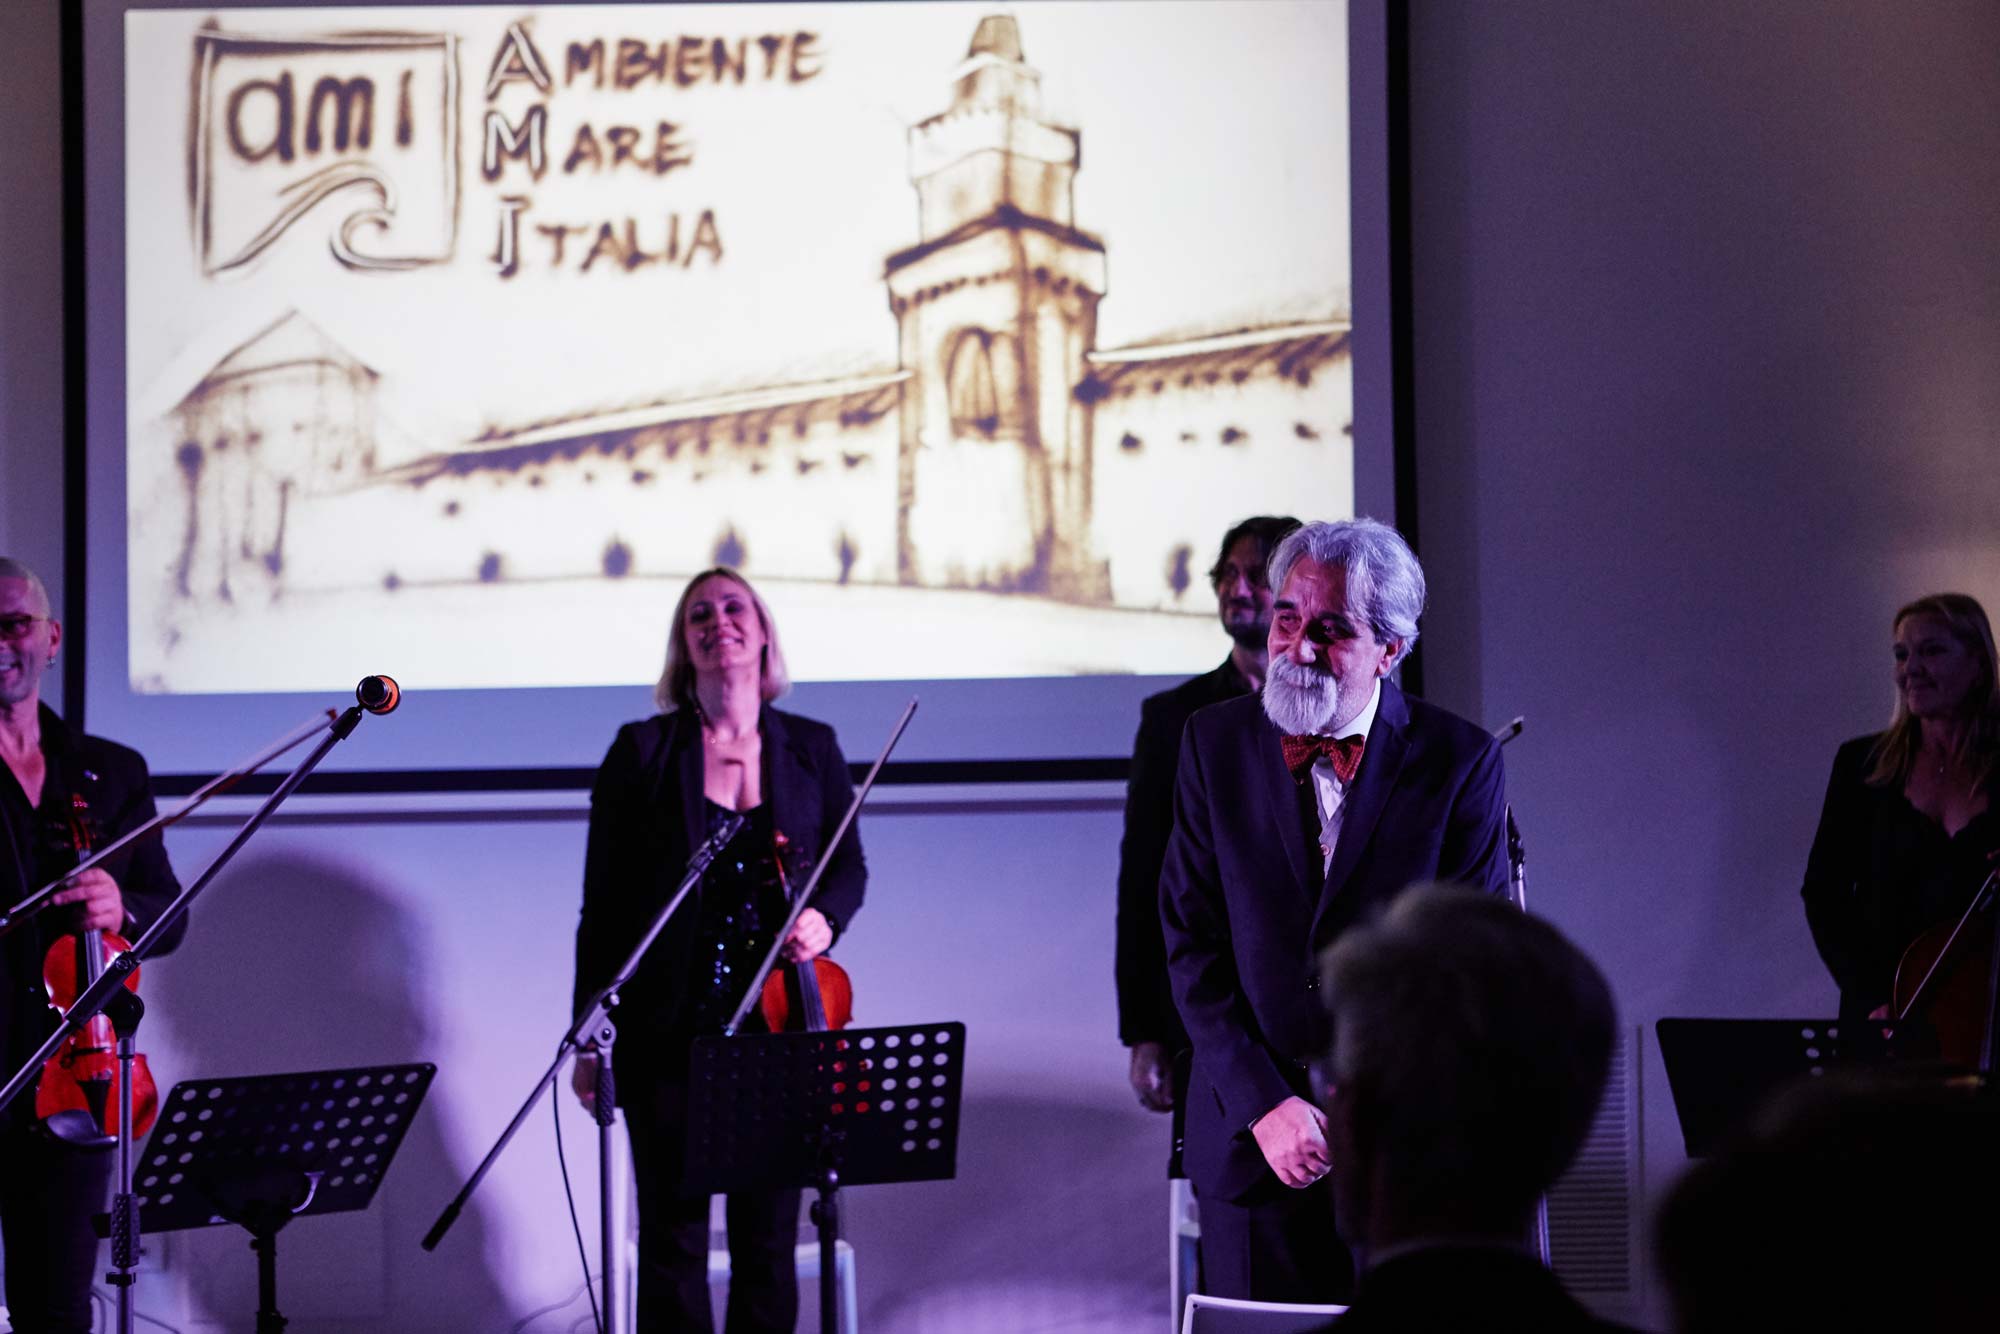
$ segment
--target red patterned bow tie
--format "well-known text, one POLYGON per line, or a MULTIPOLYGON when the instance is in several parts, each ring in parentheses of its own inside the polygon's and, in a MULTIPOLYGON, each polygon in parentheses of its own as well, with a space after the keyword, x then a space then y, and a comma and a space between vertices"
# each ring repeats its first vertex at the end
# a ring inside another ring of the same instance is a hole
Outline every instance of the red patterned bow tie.
POLYGON ((1361 762, 1365 745, 1365 736, 1360 734, 1337 738, 1315 735, 1287 735, 1281 737, 1284 762, 1297 783, 1305 783, 1315 761, 1323 757, 1329 762, 1342 785, 1352 782, 1361 762))

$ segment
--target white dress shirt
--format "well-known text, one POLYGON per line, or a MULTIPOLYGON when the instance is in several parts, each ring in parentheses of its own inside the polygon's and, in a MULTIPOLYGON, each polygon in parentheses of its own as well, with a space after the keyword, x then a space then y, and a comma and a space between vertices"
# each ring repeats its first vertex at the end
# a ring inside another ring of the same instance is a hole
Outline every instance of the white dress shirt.
MULTIPOLYGON (((1342 824, 1345 797, 1350 785, 1341 782, 1327 757, 1315 759, 1311 771, 1321 828, 1319 839, 1322 855, 1322 875, 1328 871, 1342 824)), ((1358 715, 1334 735, 1336 739, 1354 736, 1367 737, 1377 714, 1381 695, 1381 681, 1376 678, 1370 699, 1358 715)))

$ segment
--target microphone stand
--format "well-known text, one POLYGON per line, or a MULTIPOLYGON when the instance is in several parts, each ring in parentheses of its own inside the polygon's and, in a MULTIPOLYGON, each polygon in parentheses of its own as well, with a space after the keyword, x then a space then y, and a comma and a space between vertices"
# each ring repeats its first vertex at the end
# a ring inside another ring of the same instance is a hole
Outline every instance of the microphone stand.
MULTIPOLYGON (((1509 872, 1509 897, 1520 911, 1527 912, 1524 844, 1511 804, 1504 805, 1504 814, 1509 872)), ((1545 1192, 1537 1197, 1534 1226, 1537 1254, 1544 1268, 1552 1268, 1552 1259, 1547 1196, 1545 1192)), ((1509 723, 1493 731, 1493 735, 1503 746, 1523 733, 1525 725, 1525 717, 1518 716, 1509 723)))
MULTIPOLYGON (((1509 897, 1519 909, 1526 912, 1525 881, 1525 854, 1519 829, 1510 802, 1503 806, 1509 870, 1509 897)), ((1517 716, 1507 724, 1492 730, 1490 734, 1503 746, 1521 735, 1525 727, 1525 717, 1517 716)))
POLYGON ((64 873, 0 914, 0 938, 47 906, 49 898, 66 884, 131 843, 157 829, 164 829, 190 814, 208 800, 290 750, 337 719, 337 711, 331 708, 289 733, 264 752, 209 780, 188 797, 179 808, 160 814, 91 854, 64 873))
POLYGON ((617 1279, 621 1265, 615 1238, 618 1223, 612 1197, 615 1110, 612 1054, 617 1032, 612 1018, 619 996, 662 931, 716 857, 747 822, 743 816, 731 811, 709 838, 695 850, 673 895, 659 911, 611 980, 592 997, 559 1042, 555 1057, 464 1185, 434 1223, 421 1242, 423 1250, 433 1251, 456 1221, 471 1196, 568 1060, 581 1047, 594 1046, 599 1056, 592 1110, 599 1138, 601 1280, 604 1319, 610 1327, 612 1304, 621 1289, 617 1279))
MULTIPOLYGON (((179 895, 131 947, 107 962, 99 978, 84 989, 57 1025, 57 1029, 0 1091, 1 1112, 32 1085, 43 1067, 65 1041, 101 1011, 111 1019, 117 1039, 120 1086, 120 1119, 117 1140, 117 1185, 109 1215, 113 1268, 105 1280, 117 1290, 117 1328, 120 1334, 134 1334, 133 1290, 140 1251, 139 1207, 132 1190, 133 1130, 131 1115, 136 1032, 144 1011, 143 1001, 126 987, 127 979, 157 950, 159 941, 226 864, 334 746, 353 732, 364 712, 375 711, 358 702, 332 722, 329 733, 244 824, 233 839, 179 895)), ((280 753, 328 724, 315 720, 310 729, 270 754, 280 753)), ((44 900, 54 885, 29 898, 44 900)), ((176 819, 192 808, 192 803, 173 814, 176 819)))

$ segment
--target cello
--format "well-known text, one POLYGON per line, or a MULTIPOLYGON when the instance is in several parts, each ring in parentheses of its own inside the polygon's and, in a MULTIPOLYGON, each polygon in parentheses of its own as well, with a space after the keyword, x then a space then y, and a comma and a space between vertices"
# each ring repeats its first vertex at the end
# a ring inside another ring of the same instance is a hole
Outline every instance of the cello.
MULTIPOLYGON (((111 1019, 100 1011, 65 1041, 44 1064, 36 1089, 35 1114, 56 1138, 80 1146, 109 1144, 119 1135, 118 1039, 111 1019)), ((65 1014, 86 988, 97 981, 109 961, 132 947, 117 933, 86 928, 56 940, 46 952, 43 967, 44 987, 51 1007, 65 1014)), ((149 1131, 157 1114, 157 1087, 144 1056, 135 1054, 132 1079, 133 1136, 142 1136, 149 1131)), ((88 804, 80 794, 72 794, 65 832, 70 851, 80 860, 89 857, 96 839, 88 804)), ((139 970, 135 969, 123 985, 137 994, 139 970)))
MULTIPOLYGON (((852 1019, 852 983, 846 971, 822 953, 810 960, 771 969, 764 980, 760 998, 761 1013, 770 1032, 834 1030, 846 1027, 852 1019)), ((774 830, 774 862, 780 887, 788 903, 794 899, 785 864, 790 844, 782 830, 774 830)))
POLYGON ((2000 865, 1986 876, 1958 919, 1928 928, 1906 947, 1895 974, 1890 1011, 1896 1019, 1920 1018, 1929 1022, 1937 1038, 1940 1057, 1953 1065, 1990 1072, 1995 1064, 1995 1019, 2000 1016, 2000 955, 1996 955, 1996 934, 2000 932, 2000 915, 1991 926, 1973 921, 1983 911, 1990 911, 2000 888, 2000 865))

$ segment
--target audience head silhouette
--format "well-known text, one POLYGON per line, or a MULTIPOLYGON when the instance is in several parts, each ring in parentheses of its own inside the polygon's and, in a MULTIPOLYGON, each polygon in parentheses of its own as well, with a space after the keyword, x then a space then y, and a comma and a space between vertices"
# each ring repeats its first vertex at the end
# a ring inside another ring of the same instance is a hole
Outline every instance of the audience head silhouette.
POLYGON ((1739 1143, 1695 1165, 1667 1195, 1655 1239, 1675 1330, 1802 1329, 2000 1330, 2000 1291, 1990 1268, 2000 1242, 1992 1201, 2000 1191, 2000 1102, 1970 1082, 1948 1084, 1941 1079, 1860 1074, 1814 1080, 1774 1099, 1739 1143))
POLYGON ((1343 1237, 1366 1252, 1436 1238, 1525 1238, 1538 1198, 1572 1160, 1583 1141, 1602 1095, 1617 1023, 1609 986, 1593 963, 1554 927, 1500 898, 1452 887, 1423 885, 1400 896, 1381 919, 1345 932, 1321 959, 1333 1035, 1321 1082, 1333 1168, 1337 1218, 1343 1237))

